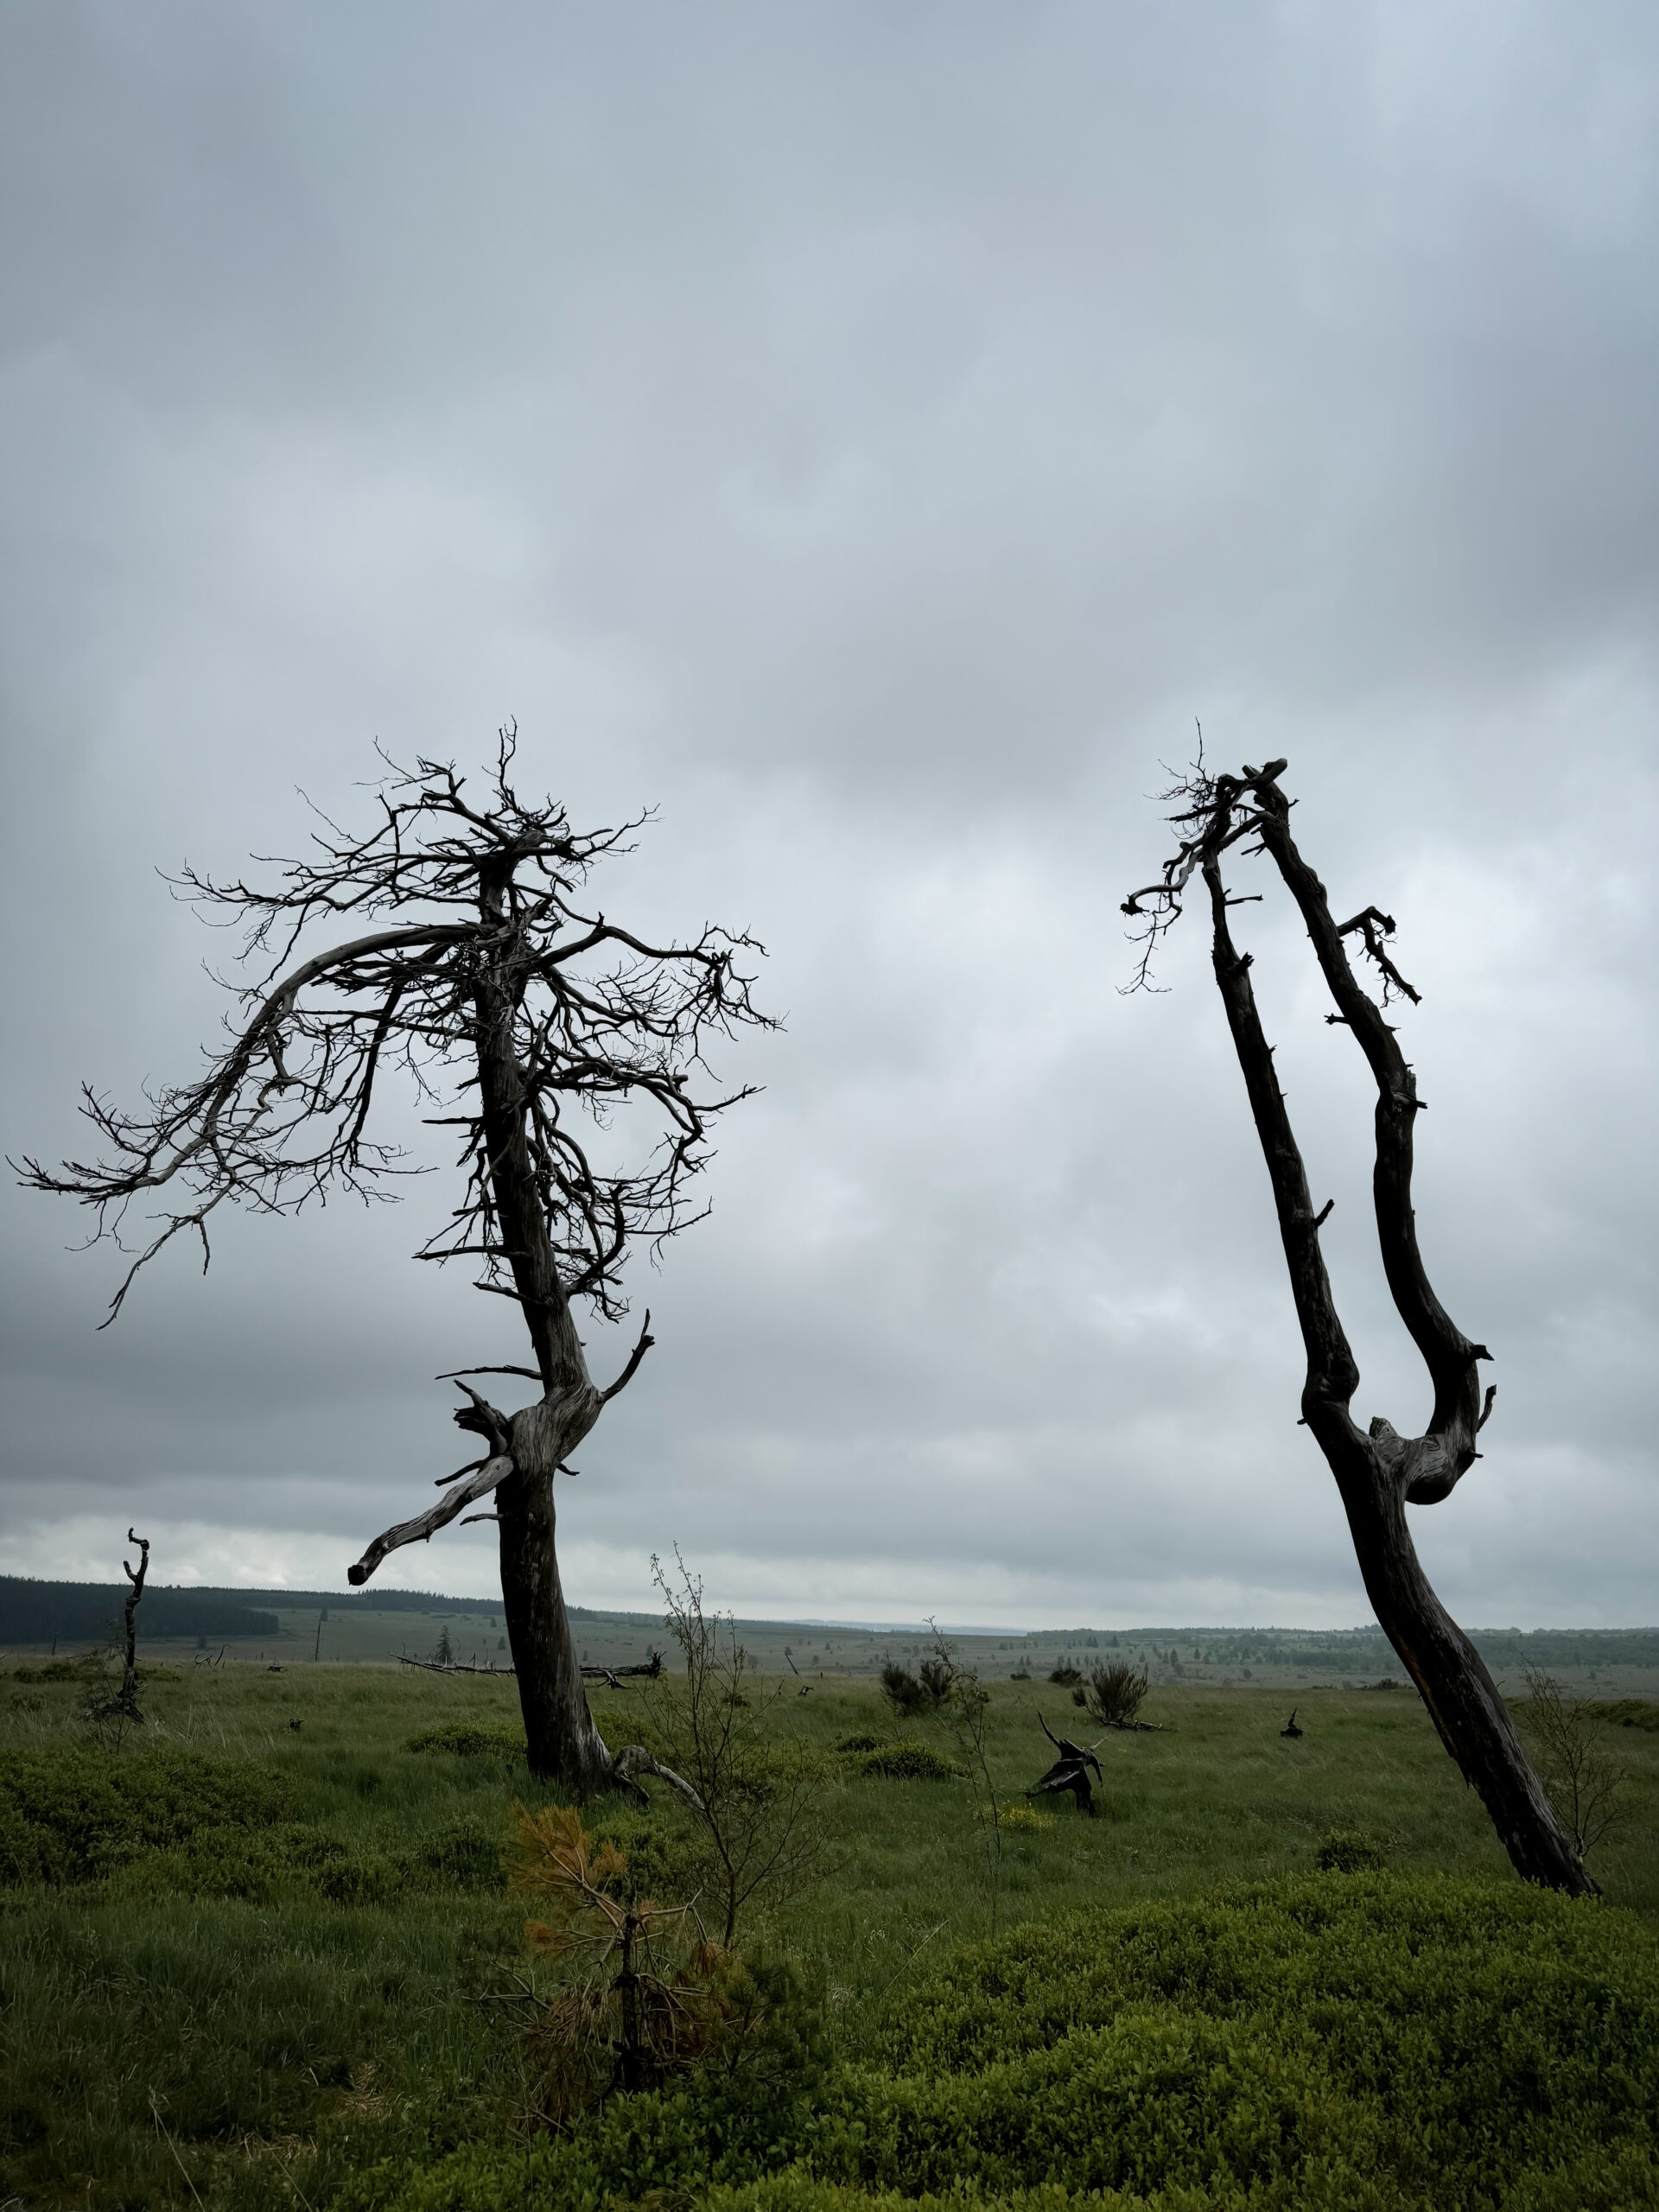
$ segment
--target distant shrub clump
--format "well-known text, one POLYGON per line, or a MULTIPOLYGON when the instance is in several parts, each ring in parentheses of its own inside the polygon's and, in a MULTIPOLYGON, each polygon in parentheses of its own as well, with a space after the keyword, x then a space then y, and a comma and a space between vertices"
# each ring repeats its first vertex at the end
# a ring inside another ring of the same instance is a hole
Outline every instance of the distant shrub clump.
POLYGON ((1370 1872, 1380 1869, 1384 1864, 1384 1852, 1374 1839, 1362 1831, 1333 1827, 1319 1838, 1315 1849, 1315 1863, 1321 1871, 1350 1873, 1370 1872))
POLYGON ((1148 1679, 1145 1672, 1122 1661, 1094 1666, 1085 1685, 1081 1681, 1073 1690, 1073 1700, 1100 1725, 1122 1729, 1147 1726, 1137 1721, 1138 1712, 1148 1689, 1148 1679))
POLYGON ((11 1752, 0 1757, 0 1886, 40 1883, 71 1886, 97 1880, 148 1853, 177 1849, 207 1830, 257 1831, 284 1820, 289 1810, 286 1792, 275 1777, 247 1763, 215 1762, 189 1752, 155 1751, 118 1763, 79 1749, 60 1748, 35 1752, 11 1752))
POLYGON ((916 1742, 900 1741, 854 1755, 855 1771, 867 1777, 894 1780, 944 1780, 957 1778, 960 1770, 926 1745, 916 1742))
POLYGON ((404 1878, 412 1886, 482 1891, 501 1888, 505 1879, 501 1860, 501 1839, 495 1828, 475 1818, 462 1818, 431 1833, 405 1860, 404 1878))
POLYGON ((523 1729, 503 1724, 450 1723, 434 1726, 414 1733, 407 1740, 407 1748, 413 1752, 445 1751, 463 1757, 524 1758, 528 1746, 523 1729))
POLYGON ((947 1661, 937 1656, 923 1661, 918 1675, 895 1662, 887 1662, 881 1670, 880 1681, 883 1694, 899 1718, 912 1718, 926 1713, 938 1711, 950 1696, 954 1672, 947 1661))
POLYGON ((309 1896, 346 1906, 383 1903, 406 1891, 486 1891, 503 1885, 499 1837, 478 1819, 461 1819, 391 1854, 342 1840, 296 1818, 283 1781, 257 1765, 160 1749, 118 1762, 77 1748, 0 1756, 0 1890, 39 1885, 60 1889, 106 1884, 110 1894, 135 1903, 181 1896, 263 1903, 284 1896, 309 1896))

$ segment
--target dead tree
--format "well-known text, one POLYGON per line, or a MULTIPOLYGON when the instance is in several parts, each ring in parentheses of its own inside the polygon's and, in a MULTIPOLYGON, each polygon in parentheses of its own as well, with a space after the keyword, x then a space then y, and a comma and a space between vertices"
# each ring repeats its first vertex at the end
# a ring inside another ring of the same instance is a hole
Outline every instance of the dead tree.
POLYGON ((141 1723, 143 1718, 138 1704, 136 1654, 137 1640, 136 1612, 143 1595, 150 1541, 138 1537, 130 1526, 129 1541, 139 1547, 140 1557, 137 1571, 124 1559, 123 1570, 130 1586, 124 1605, 124 1673, 116 1702, 118 1711, 126 1719, 141 1723))
POLYGON ((1045 1734, 1062 1755, 1039 1780, 1023 1793, 1028 1798, 1043 1795, 1071 1792, 1080 1813, 1092 1818, 1096 1815, 1089 1770, 1103 1783, 1103 1777, 1095 1747, 1084 1747, 1054 1735, 1039 1713, 1039 1719, 1045 1734))
POLYGON ((752 938, 707 925, 694 941, 653 944, 586 906, 582 888, 598 861, 625 850, 639 823, 577 832, 557 804, 522 802, 511 783, 516 733, 505 730, 484 791, 475 798, 454 767, 423 759, 410 771, 388 761, 374 824, 359 836, 322 817, 310 853, 260 883, 216 880, 188 868, 175 888, 226 925, 243 928, 245 971, 224 1042, 196 1081, 151 1093, 142 1113, 126 1113, 86 1088, 81 1109, 101 1140, 98 1160, 22 1164, 29 1185, 77 1198, 118 1243, 129 1211, 156 1198, 161 1205, 111 1303, 112 1321, 138 1272, 178 1236, 199 1238, 207 1266, 211 1217, 227 1205, 287 1214, 334 1189, 384 1198, 409 1161, 369 1133, 378 1082, 393 1070, 459 1144, 460 1202, 416 1257, 478 1263, 477 1288, 517 1305, 534 1363, 474 1365, 448 1372, 465 1395, 454 1421, 485 1447, 472 1463, 440 1480, 441 1501, 377 1537, 348 1573, 360 1585, 395 1548, 426 1538, 487 1497, 498 1524, 503 1599, 533 1772, 583 1796, 617 1784, 644 1759, 613 1759, 592 1719, 567 1616, 555 1548, 554 1478, 650 1350, 649 1315, 619 1376, 602 1389, 590 1376, 575 1307, 614 1321, 627 1311, 619 1282, 626 1255, 642 1240, 652 1252, 696 1218, 694 1181, 709 1157, 709 1123, 748 1091, 715 1091, 704 1054, 715 1038, 771 1021, 753 1006, 744 956, 763 950, 752 938), (498 1409, 463 1378, 486 1374, 526 1376, 539 1394, 516 1411, 498 1409), (621 1167, 610 1124, 621 1109, 650 1135, 633 1166, 621 1167), (313 950, 318 931, 345 922, 349 934, 313 950))
POLYGON ((1337 1482, 1364 1584, 1376 1618, 1420 1691, 1448 1752, 1481 1796, 1513 1864, 1523 1878, 1578 1895, 1596 1891, 1526 1757, 1505 1705, 1480 1657, 1431 1589, 1413 1546, 1405 1505, 1441 1503, 1479 1456, 1474 1439, 1491 1413, 1497 1386, 1482 1390, 1478 1363, 1493 1355, 1458 1330, 1431 1287, 1418 1249, 1411 1191, 1415 1117, 1426 1105, 1384 1010, 1395 998, 1419 1001, 1387 950, 1395 922, 1370 905, 1337 925, 1324 887, 1292 839, 1281 760, 1212 776, 1201 758, 1170 791, 1179 847, 1157 882, 1133 893, 1122 911, 1141 920, 1140 963, 1129 991, 1149 986, 1152 958, 1195 874, 1207 890, 1212 925, 1212 963, 1269 1175, 1307 1364, 1300 1410, 1337 1482), (1331 1204, 1316 1211, 1253 994, 1250 954, 1236 950, 1230 925, 1223 857, 1243 841, 1272 860, 1302 916, 1335 1008, 1326 1023, 1348 1027, 1376 1081, 1374 1208, 1384 1271, 1395 1308, 1425 1363, 1434 1392, 1430 1425, 1421 1436, 1402 1437, 1381 1417, 1362 1432, 1350 1412, 1360 1373, 1337 1313, 1319 1238, 1331 1204), (1360 987, 1347 955, 1353 939, 1382 980, 1381 1004, 1360 987))

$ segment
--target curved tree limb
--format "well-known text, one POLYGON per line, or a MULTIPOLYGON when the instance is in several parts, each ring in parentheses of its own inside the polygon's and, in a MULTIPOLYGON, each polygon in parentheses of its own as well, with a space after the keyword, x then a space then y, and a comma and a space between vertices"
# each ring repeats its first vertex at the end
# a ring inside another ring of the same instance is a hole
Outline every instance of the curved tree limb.
POLYGON ((626 1791, 632 1788, 643 1802, 644 1793, 639 1791, 633 1778, 638 1773, 648 1774, 668 1783, 700 1815, 704 1810, 703 1801, 694 1787, 672 1770, 658 1761, 644 1746, 635 1745, 624 1747, 613 1757, 614 1780, 626 1791))
POLYGON ((392 1551, 418 1541, 425 1541, 454 1519, 469 1504, 487 1495, 516 1471, 511 1457, 492 1457, 467 1481, 459 1484, 428 1510, 381 1533, 347 1571, 348 1580, 356 1587, 364 1584, 392 1551))

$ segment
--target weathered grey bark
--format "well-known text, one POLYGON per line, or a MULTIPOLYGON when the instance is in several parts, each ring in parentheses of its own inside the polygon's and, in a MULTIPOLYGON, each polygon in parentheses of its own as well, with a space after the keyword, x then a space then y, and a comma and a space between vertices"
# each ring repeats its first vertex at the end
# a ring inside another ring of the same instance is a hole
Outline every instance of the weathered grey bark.
POLYGON ((531 1770, 581 1796, 593 1795, 609 1783, 612 1758, 591 1714, 563 1596, 555 1548, 555 1509, 551 1477, 515 1473, 497 1492, 500 1524, 501 1582, 510 1649, 517 1669, 531 1770))
POLYGON ((1418 1688, 1446 1748, 1481 1797, 1513 1865, 1523 1878, 1580 1896, 1597 1893, 1527 1758, 1504 1703, 1478 1653, 1433 1593, 1414 1551, 1404 1507, 1442 1502, 1479 1455, 1474 1439, 1491 1410, 1496 1386, 1482 1399, 1478 1362, 1493 1356, 1456 1328, 1430 1286, 1418 1248, 1411 1192, 1417 1083, 1382 1010, 1354 978, 1343 940, 1357 931, 1390 988, 1415 999, 1382 946, 1395 925, 1372 909, 1336 925, 1322 885, 1291 839, 1281 760, 1234 777, 1197 774, 1178 791, 1192 804, 1177 820, 1192 826, 1160 883, 1133 894, 1123 911, 1147 919, 1147 953, 1180 911, 1179 894, 1196 869, 1210 893, 1214 969, 1272 1185, 1292 1291, 1307 1358, 1301 1412, 1338 1484, 1365 1587, 1379 1623, 1418 1688), (1381 1253, 1393 1301, 1427 1367, 1435 1395, 1429 1427, 1421 1436, 1402 1437, 1382 1418, 1362 1432, 1350 1411, 1360 1374, 1337 1312, 1318 1234, 1329 1207, 1317 1214, 1255 1000, 1249 954, 1240 955, 1231 937, 1222 854, 1246 834, 1257 837, 1298 904, 1338 1012, 1326 1020, 1348 1027, 1363 1051, 1376 1085, 1374 1205, 1381 1253))
POLYGON ((430 1098, 434 1064, 452 1064, 462 1110, 433 1117, 463 1132, 464 1199, 417 1258, 481 1260, 480 1289, 517 1302, 536 1364, 455 1370, 454 1374, 520 1373, 540 1386, 540 1397, 512 1413, 495 1408, 465 1382, 456 1423, 486 1444, 483 1457, 442 1480, 439 1502, 378 1535, 348 1573, 361 1586, 394 1549, 429 1537, 492 1494, 499 1536, 504 1605, 534 1772, 583 1796, 607 1786, 639 1795, 634 1775, 660 1770, 637 1745, 612 1757, 592 1719, 564 1603, 555 1542, 554 1480, 650 1348, 649 1318, 620 1376, 603 1391, 591 1380, 572 1305, 584 1299, 606 1319, 620 1317, 620 1270, 634 1236, 657 1245, 696 1218, 685 1187, 707 1162, 709 1122, 743 1096, 700 1096, 710 1033, 772 1023, 754 1009, 735 957, 754 941, 707 926, 695 943, 652 945, 574 903, 577 886, 638 824, 577 834, 556 805, 521 804, 508 779, 516 739, 504 731, 490 795, 475 804, 453 766, 422 760, 381 788, 379 828, 359 840, 328 826, 313 853, 264 890, 185 874, 188 895, 243 918, 264 973, 241 992, 245 1016, 200 1082, 156 1094, 137 1116, 118 1112, 87 1090, 82 1108, 113 1158, 109 1163, 23 1164, 30 1186, 73 1196, 95 1211, 98 1235, 116 1234, 132 1199, 175 1186, 184 1193, 130 1267, 112 1302, 112 1319, 137 1274, 181 1233, 207 1238, 209 1217, 226 1201, 283 1213, 334 1185, 367 1192, 399 1160, 364 1134, 382 1063, 396 1059, 430 1098), (595 1169, 572 1117, 582 1109, 601 1121, 629 1101, 657 1116, 654 1148, 632 1173, 595 1169), (416 908, 418 916, 288 965, 302 932, 319 919, 416 908))

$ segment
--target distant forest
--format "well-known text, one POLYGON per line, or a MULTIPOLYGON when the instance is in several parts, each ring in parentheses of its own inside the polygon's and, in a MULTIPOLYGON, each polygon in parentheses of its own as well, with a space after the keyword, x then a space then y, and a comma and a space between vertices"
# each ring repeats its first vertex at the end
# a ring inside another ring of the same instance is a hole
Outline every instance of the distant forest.
MULTIPOLYGON (((295 1589, 149 1586, 142 1599, 141 1632, 154 1639, 276 1637, 283 1632, 276 1611, 387 1612, 442 1615, 499 1610, 499 1601, 456 1598, 435 1592, 387 1589, 359 1593, 295 1589)), ((128 1589, 123 1583, 96 1584, 0 1576, 0 1646, 99 1638, 120 1618, 128 1589)), ((655 1624, 656 1617, 641 1614, 639 1620, 655 1624)))
MULTIPOLYGON (((327 1611, 333 1614, 387 1612, 444 1615, 499 1610, 500 1601, 459 1598, 430 1592, 388 1589, 359 1592, 270 1588, 257 1589, 149 1585, 142 1601, 141 1630, 153 1639, 278 1637, 282 1627, 273 1606, 285 1612, 327 1611)), ((124 1583, 96 1584, 0 1576, 0 1646, 99 1638, 120 1618, 128 1590, 124 1583)), ((640 1614, 638 1620, 656 1625, 657 1616, 640 1614)))
MULTIPOLYGON (((1378 1627, 1328 1630, 1166 1626, 1116 1630, 1082 1627, 1029 1632, 969 1630, 959 1632, 1017 1658, 1023 1650, 1059 1655, 1083 1662, 1115 1653, 1147 1660, 1179 1675, 1182 1666, 1313 1668, 1387 1674, 1397 1664, 1378 1627)), ((142 1631, 155 1639, 275 1639, 283 1632, 276 1611, 470 1615, 499 1609, 500 1601, 395 1588, 363 1592, 160 1586, 151 1585, 143 1599, 142 1631)), ((127 1590, 124 1586, 0 1577, 0 1646, 97 1640, 118 1621, 127 1590)), ((1483 1658, 1492 1669, 1659 1666, 1659 1629, 1548 1629, 1526 1631, 1509 1627, 1471 1631, 1483 1658)), ((771 1621, 740 1623, 744 1630, 796 1634, 798 1643, 833 1636, 886 1642, 918 1634, 913 1628, 889 1625, 771 1621)), ((590 1611, 573 1606, 571 1617, 578 1624, 657 1627, 656 1615, 590 1611)))
MULTIPOLYGON (((125 1585, 59 1582, 0 1577, 0 1644, 36 1644, 60 1639, 83 1641, 98 1639, 120 1623, 127 1592, 125 1585)), ((224 1640, 257 1636, 276 1638, 281 1625, 275 1613, 249 1606, 247 1592, 146 1587, 142 1602, 141 1627, 151 1637, 181 1638, 203 1637, 224 1640)))

